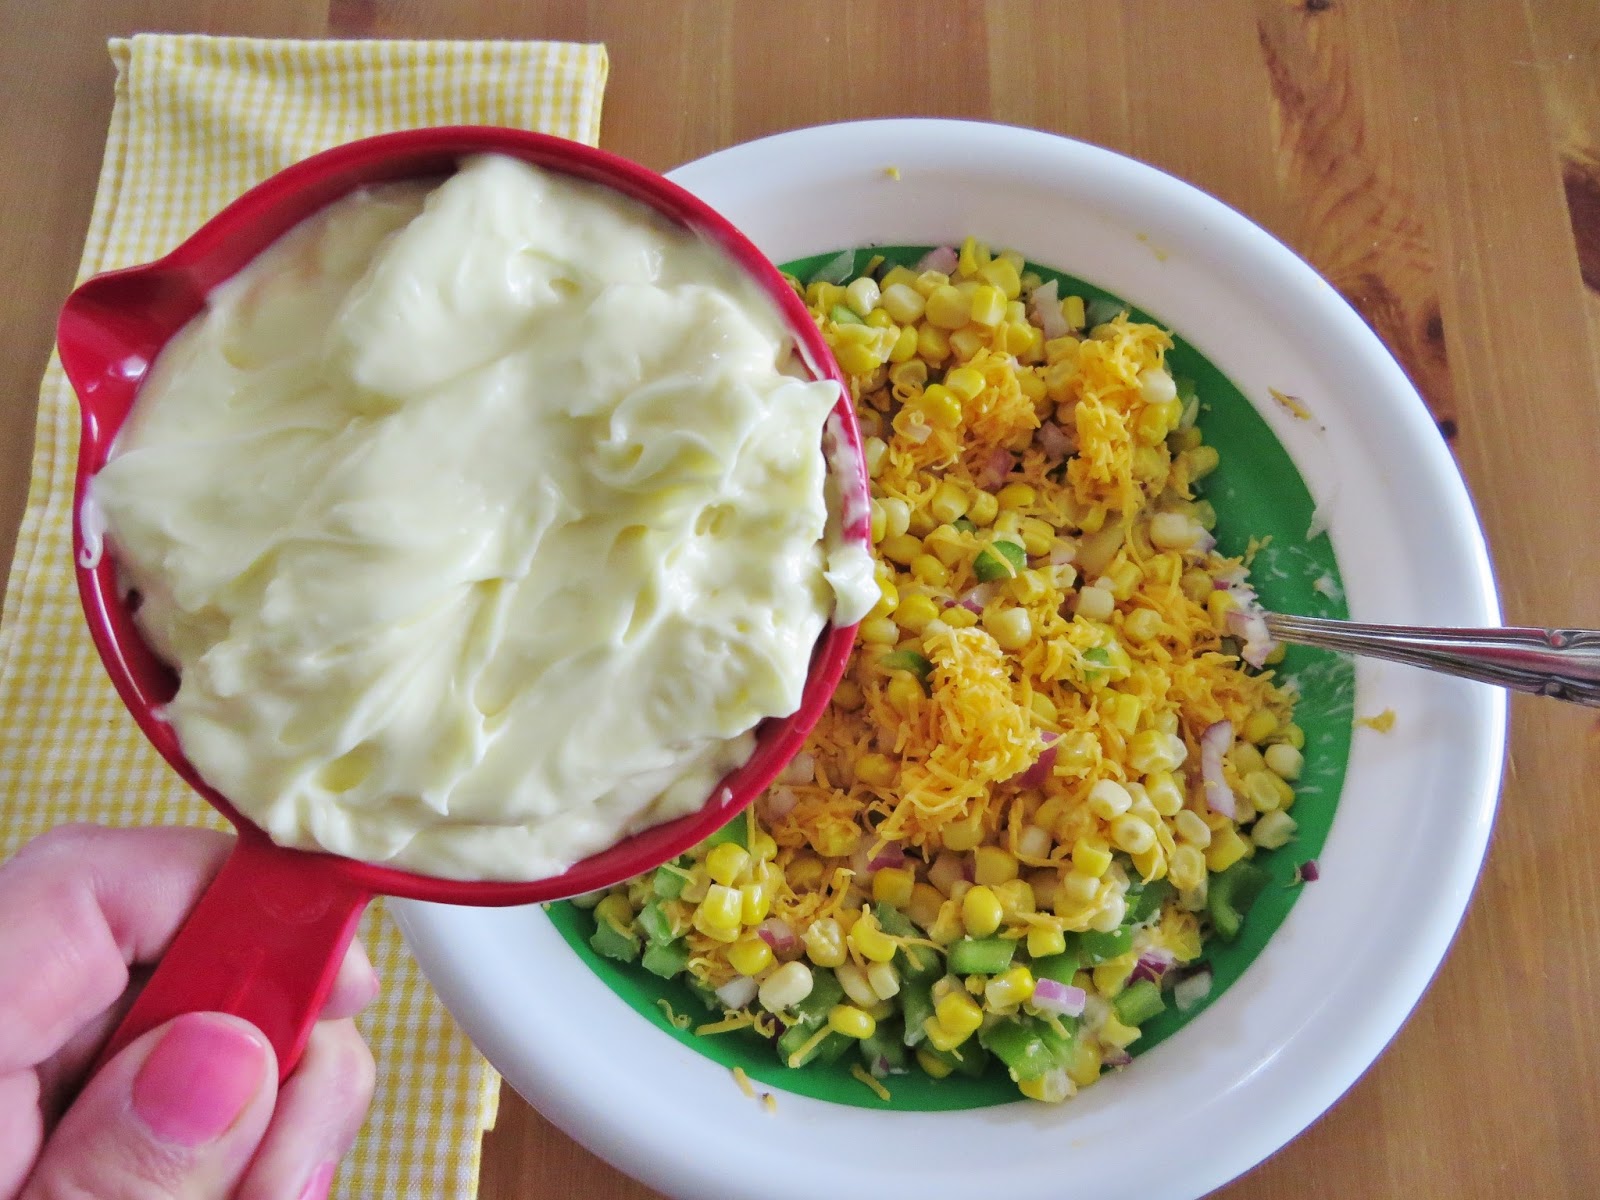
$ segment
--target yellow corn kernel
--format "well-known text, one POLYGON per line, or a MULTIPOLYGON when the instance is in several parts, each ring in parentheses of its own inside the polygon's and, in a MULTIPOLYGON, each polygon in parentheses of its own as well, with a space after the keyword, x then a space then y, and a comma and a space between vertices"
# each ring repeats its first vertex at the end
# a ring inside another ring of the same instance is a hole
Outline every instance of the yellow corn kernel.
POLYGON ((1034 991, 1035 981, 1027 966, 1017 965, 988 980, 984 989, 984 1000, 991 1009, 1010 1007, 1024 1003, 1030 998, 1034 991))
POLYGON ((968 511, 969 499, 965 489, 954 481, 946 480, 939 487, 930 501, 928 507, 933 516, 942 523, 948 524, 959 519, 968 511))
POLYGON ((879 928, 875 917, 869 913, 864 913, 851 928, 847 936, 847 944, 868 960, 875 962, 887 962, 893 959, 897 948, 897 943, 879 928))
POLYGON ((1059 1104, 1074 1096, 1078 1088, 1062 1070, 1051 1070, 1037 1076, 1017 1082, 1017 1088, 1023 1095, 1038 1102, 1050 1104, 1059 1104))
POLYGON ((1013 651, 1019 650, 1026 646, 1033 636, 1032 620, 1027 610, 1020 607, 992 608, 983 615, 982 621, 985 628, 994 638, 1002 650, 1013 651))
POLYGON ((962 328, 971 320, 972 307, 969 298, 954 286, 947 284, 935 288, 927 297, 925 307, 925 317, 928 323, 943 330, 952 331, 962 328))
POLYGON ((755 830, 750 837, 750 850, 753 857, 764 863, 770 862, 776 855, 778 847, 774 839, 764 831, 755 830))
POLYGON ((1054 898, 1054 910, 1059 917, 1079 913, 1094 903, 1099 894, 1100 879, 1072 870, 1062 876, 1054 898))
POLYGON ((1090 1039, 1083 1039, 1075 1046, 1066 1068, 1068 1076, 1077 1087, 1086 1087, 1094 1083, 1101 1073, 1102 1061, 1100 1052, 1090 1039))
POLYGON ((1166 856, 1158 835, 1156 840, 1145 850, 1129 855, 1134 867, 1142 879, 1149 881, 1163 877, 1167 872, 1166 856))
POLYGON ((959 396, 964 401, 971 401, 981 393, 986 385, 982 372, 972 367, 958 367, 947 373, 943 384, 959 396))
POLYGON ((992 285, 984 284, 976 288, 972 294, 970 302, 970 320, 975 324, 991 329, 1001 323, 1005 315, 1006 298, 1000 290, 992 285))
POLYGON ((954 606, 944 611, 941 618, 946 624, 953 628, 970 628, 975 626, 979 619, 977 615, 964 608, 954 606))
POLYGON ((864 316, 864 323, 870 327, 881 329, 893 329, 897 336, 899 329, 889 314, 880 307, 872 310, 864 316))
POLYGON ((1268 666, 1275 666, 1283 662, 1287 655, 1287 643, 1279 642, 1272 645, 1263 659, 1263 665, 1268 666))
POLYGON ((1063 300, 1061 305, 1063 316, 1069 328, 1075 330, 1081 330, 1084 326, 1086 321, 1084 300, 1080 296, 1070 295, 1063 300))
POLYGON ((1130 854, 1137 854, 1145 852, 1155 843, 1155 835, 1149 824, 1131 813, 1118 818, 1112 823, 1110 831, 1112 841, 1121 849, 1130 854))
POLYGON ((1107 569, 1105 577, 1110 583, 1110 590, 1117 601, 1127 601, 1143 580, 1143 570, 1135 563, 1124 559, 1114 563, 1107 569))
POLYGON ((895 710, 903 715, 911 715, 920 705, 924 697, 921 683, 909 672, 897 671, 890 680, 885 690, 886 699, 895 710))
POLYGON ((813 920, 801 934, 801 940, 811 961, 820 967, 836 967, 845 962, 847 956, 843 932, 837 920, 830 916, 813 920))
POLYGON ((960 907, 955 900, 943 900, 934 921, 927 928, 930 939, 941 945, 947 945, 962 937, 963 929, 960 907))
POLYGON ((1147 775, 1144 782, 1146 793, 1156 811, 1164 817, 1172 817, 1178 815, 1183 808, 1185 798, 1183 790, 1172 771, 1158 771, 1147 775))
POLYGON ((895 762, 882 753, 870 752, 859 757, 855 762, 854 775, 856 782, 871 787, 888 787, 893 783, 898 773, 895 762))
POLYGON ((1159 612, 1153 609, 1139 608, 1128 614, 1123 624, 1123 631, 1128 640, 1135 643, 1146 643, 1152 641, 1159 635, 1165 624, 1159 612))
POLYGON ((1073 845, 1071 857, 1074 871, 1088 877, 1098 878, 1104 875, 1111 865, 1112 857, 1109 847, 1101 839, 1087 836, 1078 838, 1073 845))
POLYGON ((1065 934, 1060 928, 1052 925, 1035 925, 1030 926, 1027 936, 1027 948, 1030 958, 1036 959, 1064 953, 1066 948, 1065 934))
POLYGON ((1215 590, 1205 599, 1205 606, 1214 631, 1220 634, 1227 632, 1227 615, 1236 609, 1237 605, 1231 593, 1225 590, 1215 590))
POLYGON ((876 1029, 876 1021, 869 1013, 853 1005, 836 1005, 828 1012, 828 1025, 830 1029, 852 1039, 860 1040, 870 1037, 876 1029))
POLYGON ((1000 903, 992 890, 987 886, 979 884, 969 888, 961 900, 962 917, 968 935, 974 937, 987 937, 994 933, 1003 919, 1003 911, 1000 903))
MULTIPOLYGON (((880 1002, 888 1000, 899 994, 901 987, 899 974, 891 963, 872 963, 865 974, 873 992, 880 1002)), ((892 1005, 889 1011, 893 1011, 892 1005)))
POLYGON ((1249 843, 1243 839, 1231 824, 1214 833, 1212 841, 1205 851, 1206 867, 1213 873, 1220 873, 1248 855, 1253 849, 1249 843))
POLYGON ((1303 754, 1289 743, 1279 742, 1267 747, 1263 755, 1266 767, 1281 779, 1287 781, 1298 780, 1302 774, 1304 762, 1303 754))
POLYGON ((596 918, 607 922, 619 933, 626 933, 631 926, 634 918, 634 911, 626 896, 620 892, 610 894, 601 899, 595 907, 596 918))
POLYGON ((884 497, 878 501, 884 513, 885 521, 885 538, 891 538, 906 534, 909 528, 910 506, 905 500, 897 497, 884 497))
POLYGON ((934 588, 944 588, 949 582, 950 570, 934 555, 925 553, 915 557, 909 565, 910 572, 915 579, 926 586, 934 588))
POLYGON ((1305 737, 1303 729, 1295 723, 1284 724, 1280 732, 1280 736, 1285 743, 1297 750, 1304 751, 1305 737))
POLYGON ((1140 1037, 1140 1030, 1136 1027, 1124 1024, 1113 1015, 1108 1015, 1104 1023, 1097 1032, 1101 1044, 1124 1048, 1140 1037))
POLYGON ((1181 891, 1188 891, 1199 886, 1206 878, 1206 865, 1203 851, 1195 845, 1184 844, 1175 847, 1168 865, 1168 877, 1174 886, 1181 891))
POLYGON ((1187 755, 1187 750, 1181 738, 1154 728, 1136 733, 1128 743, 1128 761, 1134 770, 1144 775, 1173 771, 1183 763, 1187 755))
POLYGON ((1020 522, 1019 529, 1024 548, 1030 556, 1041 556, 1049 553, 1056 541, 1056 531, 1048 522, 1037 518, 1028 517, 1020 522))
POLYGON ((938 605, 926 595, 916 594, 905 598, 896 610, 894 619, 899 626, 913 633, 920 633, 929 622, 937 618, 939 614, 938 605))
POLYGON ((1018 878, 992 885, 991 889, 1001 904, 1003 920, 1015 920, 1019 915, 1034 912, 1036 908, 1036 902, 1031 884, 1025 880, 1018 878))
MULTIPOLYGON (((876 544, 882 540, 886 531, 886 520, 880 501, 872 500, 869 506, 869 529, 871 541, 876 544)), ((869 473, 872 459, 868 453, 869 473)), ((869 444, 876 439, 867 439, 869 444)))
POLYGON ((983 1011, 970 995, 963 991, 953 990, 937 1000, 935 1006, 935 1017, 948 1033, 955 1035, 962 1040, 978 1030, 982 1023, 983 1011))
POLYGON ((857 632, 859 640, 867 644, 893 645, 899 641, 899 631, 893 619, 886 617, 871 617, 861 622, 857 632))
POLYGON ((953 1068, 950 1064, 935 1056, 925 1048, 919 1047, 916 1052, 916 1060, 920 1068, 930 1077, 934 1079, 944 1079, 952 1073, 953 1068))
POLYGON ((886 903, 902 910, 908 906, 911 900, 915 879, 913 872, 907 869, 885 867, 875 872, 872 881, 873 896, 875 901, 886 903))
POLYGON ((1035 503, 1037 494, 1034 488, 1029 484, 1017 482, 1004 485, 996 495, 999 508, 1013 511, 1029 507, 1035 503))
MULTIPOLYGON (((894 341, 888 352, 888 362, 898 365, 910 365, 917 355, 919 341, 917 330, 914 325, 906 324, 899 328, 894 341)), ((894 379, 894 371, 890 372, 891 383, 897 386, 904 386, 902 381, 894 379)))
POLYGON ((1298 823, 1286 813, 1278 809, 1264 814, 1251 828, 1251 839, 1254 844, 1264 849, 1277 849, 1286 844, 1293 837, 1298 823))
POLYGON ((1092 813, 1103 820, 1111 820, 1125 813, 1132 804, 1132 797, 1127 788, 1115 780, 1105 779, 1094 784, 1090 791, 1087 803, 1092 813))
POLYGON ((861 687, 852 679, 843 679, 836 688, 831 702, 844 711, 858 711, 864 703, 865 697, 861 687))
POLYGON ((879 598, 870 612, 871 617, 883 617, 892 614, 898 605, 899 601, 899 592, 895 583, 890 579, 878 579, 879 594, 879 598))
POLYGON ((908 566, 923 551, 921 538, 906 531, 897 535, 886 536, 879 548, 880 553, 888 560, 902 566, 908 566))
POLYGON ((908 917, 920 928, 925 930, 932 926, 945 899, 938 889, 927 883, 915 882, 909 902, 905 907, 908 917))
POLYGON ((882 309, 898 324, 905 326, 913 324, 921 318, 925 309, 925 300, 921 293, 908 283, 896 280, 881 289, 879 303, 882 309))
POLYGON ((1234 744, 1227 757, 1241 778, 1253 773, 1266 770, 1264 755, 1255 746, 1242 742, 1234 744))
POLYGON ((942 384, 933 384, 926 389, 917 403, 929 424, 937 428, 957 429, 962 421, 962 409, 959 397, 942 384))
POLYGON ((741 910, 740 915, 742 923, 746 925, 756 925, 766 918, 770 910, 773 889, 758 883, 751 883, 740 886, 741 910))
POLYGON ((705 896, 696 908, 694 919, 695 927, 708 936, 720 941, 733 942, 740 928, 742 911, 742 898, 738 890, 729 886, 714 884, 708 888, 705 896))
POLYGON ((971 360, 988 343, 988 332, 978 325, 970 324, 948 335, 951 349, 957 361, 965 363, 971 360))
POLYGON ((950 356, 950 346, 947 333, 941 328, 933 324, 925 322, 916 327, 918 331, 918 356, 929 364, 938 365, 950 356))
POLYGON ((1242 780, 1242 790, 1246 798, 1258 813, 1266 813, 1278 810, 1282 803, 1282 797, 1276 787, 1283 782, 1275 775, 1264 768, 1246 775, 1242 780))
POLYGON ((998 512, 998 503, 993 494, 985 491, 979 491, 972 496, 965 515, 976 525, 982 527, 992 524, 998 512))
POLYGON ((990 252, 988 247, 969 235, 963 242, 958 254, 958 276, 969 279, 978 274, 979 270, 990 262, 990 252))
POLYGON ((1180 840, 1200 849, 1206 848, 1212 840, 1212 830, 1201 817, 1192 810, 1185 809, 1176 814, 1174 825, 1177 836, 1180 840))
POLYGON ((1220 455, 1216 448, 1208 445, 1198 444, 1184 451, 1191 480, 1201 480, 1215 471, 1220 462, 1220 455))
POLYGON ((1279 723, 1277 716, 1268 709, 1258 709, 1250 714, 1244 723, 1242 732, 1245 740, 1258 745, 1265 742, 1278 731, 1279 723))
POLYGON ((976 849, 974 876, 975 882, 992 887, 997 884, 1013 880, 1018 876, 1018 861, 1009 851, 997 846, 981 846, 976 849))
POLYGON ((706 856, 705 863, 707 872, 715 883, 727 886, 733 886, 749 864, 750 856, 743 847, 733 842, 723 842, 713 847, 706 856))
POLYGON ((870 347, 852 342, 834 347, 835 357, 841 369, 848 375, 857 376, 869 374, 883 364, 885 358, 878 354, 870 347))
POLYGON ((756 976, 773 962, 773 955, 770 946, 758 936, 743 937, 729 947, 726 953, 730 965, 741 974, 747 976, 756 976))
POLYGON ((1123 990, 1137 962, 1138 954, 1129 952, 1101 963, 1092 969, 1092 976, 1096 990, 1104 997, 1109 999, 1123 990))
POLYGON ((977 277, 999 292, 1005 301, 1015 300, 1021 293, 1021 281, 1019 271, 1013 263, 1003 258, 996 258, 978 269, 977 277))
POLYGON ((982 842, 984 835, 981 810, 975 809, 963 817, 944 826, 940 833, 944 849, 960 853, 974 849, 982 842))

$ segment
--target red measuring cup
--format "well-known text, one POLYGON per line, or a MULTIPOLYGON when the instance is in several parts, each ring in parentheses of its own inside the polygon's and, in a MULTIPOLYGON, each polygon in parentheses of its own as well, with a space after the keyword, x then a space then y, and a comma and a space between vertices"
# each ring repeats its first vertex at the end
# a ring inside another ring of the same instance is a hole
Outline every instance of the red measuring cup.
POLYGON ((235 826, 237 845, 102 1054, 107 1058, 144 1032, 185 1011, 222 1011, 248 1019, 270 1038, 285 1076, 298 1059, 367 902, 376 894, 471 905, 513 905, 558 899, 611 885, 680 854, 730 820, 766 786, 798 750, 831 696, 850 654, 855 626, 829 625, 817 639, 800 709, 760 725, 753 757, 722 780, 703 809, 636 834, 552 877, 524 882, 468 882, 437 878, 343 857, 279 847, 196 774, 162 712, 179 680, 145 643, 116 579, 114 560, 86 549, 83 504, 87 483, 103 465, 154 359, 166 343, 202 308, 207 294, 297 223, 358 187, 402 179, 447 176, 465 155, 499 153, 605 186, 641 202, 715 244, 743 269, 781 313, 812 376, 838 381, 842 392, 825 436, 827 460, 845 498, 845 537, 869 545, 865 471, 848 388, 808 312, 772 264, 725 219, 679 186, 625 159, 570 141, 524 131, 491 127, 448 127, 399 132, 342 145, 295 164, 242 195, 160 261, 91 278, 66 300, 58 325, 59 356, 79 401, 82 421, 72 526, 78 587, 93 640, 124 702, 145 734, 183 779, 235 826))

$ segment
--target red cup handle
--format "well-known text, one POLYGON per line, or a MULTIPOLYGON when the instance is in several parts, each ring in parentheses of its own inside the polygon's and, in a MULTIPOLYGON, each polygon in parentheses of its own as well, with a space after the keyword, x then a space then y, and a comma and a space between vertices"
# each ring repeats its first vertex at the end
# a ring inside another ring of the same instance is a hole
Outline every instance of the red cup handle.
POLYGON ((216 1011, 238 1016, 254 1024, 266 1035, 276 1052, 281 1080, 295 1067, 372 893, 345 880, 328 856, 278 847, 256 829, 244 831, 222 869, 187 919, 136 1001, 103 1050, 95 1070, 137 1037, 177 1016, 189 1012, 216 1011))

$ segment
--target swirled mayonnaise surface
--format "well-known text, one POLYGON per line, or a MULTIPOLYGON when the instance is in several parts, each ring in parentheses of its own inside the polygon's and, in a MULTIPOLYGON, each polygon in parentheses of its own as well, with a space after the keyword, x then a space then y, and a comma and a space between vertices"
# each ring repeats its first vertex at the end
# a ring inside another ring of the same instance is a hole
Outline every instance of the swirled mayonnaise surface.
POLYGON ((167 716, 199 774, 278 841, 458 879, 535 879, 555 873, 635 830, 701 807, 722 775, 749 757, 757 722, 798 708, 814 642, 830 615, 857 620, 876 590, 865 550, 829 542, 822 433, 837 387, 790 374, 791 344, 775 311, 716 249, 615 193, 498 156, 471 159, 442 184, 391 184, 345 198, 293 230, 211 295, 206 307, 161 354, 93 494, 150 643, 181 673, 167 716))

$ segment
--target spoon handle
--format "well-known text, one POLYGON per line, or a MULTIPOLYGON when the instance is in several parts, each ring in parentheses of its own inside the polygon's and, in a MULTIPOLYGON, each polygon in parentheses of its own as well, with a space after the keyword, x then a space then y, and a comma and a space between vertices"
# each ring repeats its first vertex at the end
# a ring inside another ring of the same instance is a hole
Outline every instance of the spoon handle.
POLYGON ((1470 629, 1390 626, 1269 613, 1265 621, 1274 639, 1388 660, 1593 707, 1600 707, 1600 630, 1513 628, 1470 629))

